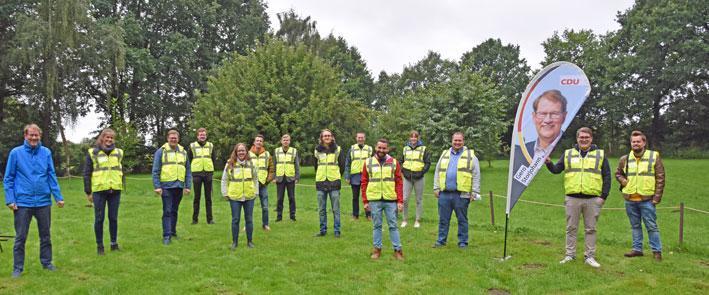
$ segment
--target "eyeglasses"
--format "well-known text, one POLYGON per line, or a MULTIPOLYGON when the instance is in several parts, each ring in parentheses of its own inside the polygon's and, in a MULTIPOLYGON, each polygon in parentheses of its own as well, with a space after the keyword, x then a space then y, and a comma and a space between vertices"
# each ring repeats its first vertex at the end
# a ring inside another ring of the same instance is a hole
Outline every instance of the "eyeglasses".
POLYGON ((552 120, 557 120, 561 118, 564 114, 563 112, 534 112, 534 116, 538 119, 542 120, 546 118, 547 118, 548 115, 552 120))

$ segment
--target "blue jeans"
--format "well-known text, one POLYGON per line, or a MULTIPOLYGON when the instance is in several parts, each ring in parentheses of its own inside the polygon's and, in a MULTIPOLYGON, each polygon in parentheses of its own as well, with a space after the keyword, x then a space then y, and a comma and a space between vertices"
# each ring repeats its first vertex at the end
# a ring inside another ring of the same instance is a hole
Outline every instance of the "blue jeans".
POLYGON ((178 211, 179 207, 183 194, 183 188, 171 188, 169 189, 162 189, 162 199, 163 211, 162 220, 163 236, 164 238, 172 236, 176 236, 176 227, 178 216, 178 211))
POLYGON ((38 230, 40 241, 40 261, 43 266, 51 265, 52 261, 52 246, 50 236, 51 214, 51 206, 44 206, 42 207, 19 207, 14 212, 14 223, 16 235, 13 250, 14 263, 13 267, 13 271, 20 272, 24 271, 25 243, 33 215, 37 221, 38 230))
POLYGON ((117 244, 117 228, 118 224, 117 220, 121 194, 121 191, 102 191, 93 193, 93 198, 95 217, 94 227, 97 245, 103 246, 103 225, 105 217, 106 205, 108 208, 109 230, 111 244, 117 244))
POLYGON ((374 202, 369 202, 369 208, 372 214, 373 226, 373 246, 378 249, 382 249, 382 227, 383 223, 382 219, 382 215, 385 215, 388 225, 391 243, 395 251, 401 250, 402 247, 397 224, 397 202, 390 202, 376 201, 374 202))
POLYGON ((439 228, 437 244, 446 245, 452 212, 455 211, 458 222, 458 246, 468 246, 468 223, 467 212, 470 201, 469 199, 460 197, 460 192, 454 192, 442 191, 439 195, 438 202, 439 224, 439 228))
POLYGON ((262 226, 266 226, 269 225, 268 198, 268 194, 267 185, 265 185, 259 184, 259 198, 261 206, 262 212, 262 226))
POLYGON ((641 252, 643 248, 643 235, 641 221, 644 222, 648 235, 650 247, 653 252, 661 252, 662 248, 660 239, 659 230, 656 220, 656 209, 651 200, 638 202, 630 201, 626 201, 625 204, 626 211, 631 225, 633 242, 632 243, 632 249, 641 252))
POLYGON ((230 204, 232 216, 232 239, 234 244, 238 243, 240 224, 241 210, 243 207, 244 214, 246 231, 247 237, 247 241, 252 241, 253 227, 253 211, 255 199, 243 201, 239 201, 229 200, 230 204))
POLYGON ((340 190, 324 191, 317 190, 317 194, 319 211, 320 229, 320 233, 327 233, 327 215, 326 211, 327 203, 327 196, 329 195, 331 201, 331 205, 334 217, 334 233, 340 233, 340 190))

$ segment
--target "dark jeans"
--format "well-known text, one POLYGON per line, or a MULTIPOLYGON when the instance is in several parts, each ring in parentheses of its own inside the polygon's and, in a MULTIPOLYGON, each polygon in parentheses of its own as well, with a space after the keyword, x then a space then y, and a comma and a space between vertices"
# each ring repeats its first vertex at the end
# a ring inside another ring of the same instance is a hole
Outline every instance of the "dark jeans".
POLYGON ((197 223, 200 209, 200 203, 202 186, 204 183, 205 202, 205 206, 207 223, 213 221, 212 208, 212 184, 213 176, 211 173, 201 174, 193 173, 194 194, 193 211, 193 215, 192 220, 197 223))
POLYGON ((95 217, 94 227, 97 246, 103 246, 103 225, 105 217, 106 204, 108 208, 109 229, 111 244, 117 244, 117 235, 118 221, 117 223, 119 205, 120 203, 121 191, 102 191, 93 193, 93 198, 95 217))
POLYGON ((259 184, 259 198, 262 211, 262 226, 264 227, 269 225, 268 198, 268 194, 267 185, 259 184))
POLYGON ((163 212, 162 219, 163 237, 176 236, 176 226, 178 217, 178 213, 179 205, 181 201, 183 194, 183 188, 172 188, 168 189, 162 189, 162 198, 163 212))
POLYGON ((460 192, 450 192, 444 191, 439 194, 438 202, 439 220, 439 230, 437 244, 445 245, 446 244, 452 212, 455 211, 458 222, 458 244, 468 246, 468 222, 467 213, 470 199, 460 197, 460 192))
POLYGON ((13 271, 20 272, 24 271, 25 243, 33 215, 37 221, 38 230, 40 239, 40 261, 43 266, 49 266, 52 262, 52 246, 50 236, 51 212, 51 206, 45 206, 43 207, 19 207, 14 212, 14 223, 16 235, 13 250, 14 263, 13 267, 13 271))
POLYGON ((252 241, 253 227, 253 211, 255 199, 244 201, 239 201, 229 200, 232 214, 232 235, 233 243, 238 243, 240 224, 241 209, 243 208, 244 214, 246 231, 247 237, 247 241, 252 241))
POLYGON ((290 218, 294 219, 296 215, 296 210, 295 191, 294 193, 295 185, 295 181, 290 181, 284 180, 277 184, 277 218, 280 219, 282 218, 283 206, 285 189, 288 193, 288 197, 290 218))
MULTIPOLYGON (((361 184, 356 184, 358 185, 351 185, 352 191, 352 216, 358 218, 360 214, 360 207, 359 205, 361 201, 360 196, 361 188, 361 184)), ((365 210, 365 213, 366 217, 371 217, 371 212, 365 210)))

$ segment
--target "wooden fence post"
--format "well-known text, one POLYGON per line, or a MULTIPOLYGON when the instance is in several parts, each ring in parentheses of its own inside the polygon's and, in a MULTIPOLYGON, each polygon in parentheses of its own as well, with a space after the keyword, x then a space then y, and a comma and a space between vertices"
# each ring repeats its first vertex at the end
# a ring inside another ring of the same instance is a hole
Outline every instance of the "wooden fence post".
POLYGON ((491 191, 489 191, 490 201, 490 209, 491 223, 494 227, 495 224, 494 211, 494 209, 493 192, 491 191))
POLYGON ((684 204, 682 201, 680 204, 680 208, 679 212, 680 216, 679 227, 679 245, 681 246, 683 242, 683 237, 684 217, 684 204))

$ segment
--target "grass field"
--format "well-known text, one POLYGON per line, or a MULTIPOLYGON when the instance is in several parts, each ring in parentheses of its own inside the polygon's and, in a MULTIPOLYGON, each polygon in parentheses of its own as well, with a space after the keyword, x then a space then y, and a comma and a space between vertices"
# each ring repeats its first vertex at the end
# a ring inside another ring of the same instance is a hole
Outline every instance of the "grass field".
MULTIPOLYGON (((183 198, 177 230, 180 238, 168 247, 161 244, 161 201, 153 195, 149 175, 132 175, 122 197, 119 218, 119 242, 123 250, 100 257, 96 255, 93 227, 93 208, 86 207, 81 179, 62 179, 60 183, 67 203, 64 209, 52 208, 52 235, 56 273, 42 270, 38 260, 38 239, 35 221, 28 237, 25 271, 20 279, 11 279, 12 261, 12 242, 3 242, 4 253, 0 253, 0 293, 83 293, 98 294, 121 293, 213 293, 236 294, 281 293, 319 293, 474 294, 502 291, 514 293, 608 293, 709 294, 709 215, 692 211, 686 211, 683 246, 678 243, 679 212, 673 208, 684 202, 686 206, 707 211, 707 160, 666 160, 667 184, 664 199, 657 212, 664 251, 664 262, 656 263, 648 256, 630 259, 621 256, 630 249, 631 237, 629 223, 624 211, 622 198, 615 182, 598 224, 597 259, 602 266, 599 270, 587 267, 581 258, 565 266, 557 263, 564 256, 564 208, 523 202, 518 203, 511 215, 509 243, 510 260, 501 263, 504 228, 505 198, 494 197, 496 223, 493 227, 490 221, 489 196, 470 205, 471 238, 468 250, 455 248, 457 225, 450 225, 449 246, 441 249, 431 249, 437 235, 437 206, 431 193, 432 174, 427 175, 424 221, 420 230, 410 226, 400 231, 407 261, 395 262, 385 229, 383 259, 371 262, 369 255, 372 246, 371 225, 364 219, 351 221, 351 193, 349 187, 342 190, 342 239, 332 237, 332 215, 328 214, 329 236, 322 238, 312 237, 319 230, 312 168, 304 168, 304 178, 296 190, 298 206, 298 221, 275 222, 275 185, 269 187, 272 232, 260 230, 260 210, 255 210, 254 249, 246 249, 243 236, 238 251, 230 251, 230 213, 228 204, 216 192, 214 205, 215 225, 205 225, 203 211, 198 225, 191 225, 192 195, 183 198)), ((563 204, 562 175, 552 175, 543 169, 525 193, 522 199, 559 205, 563 204)), ((496 161, 491 169, 483 162, 482 190, 504 196, 507 182, 507 161, 496 161)), ((13 234, 11 212, 5 209, 0 212, 0 233, 13 234)), ((577 255, 583 257, 582 230, 577 255)), ((104 239, 108 245, 107 220, 104 239)))

